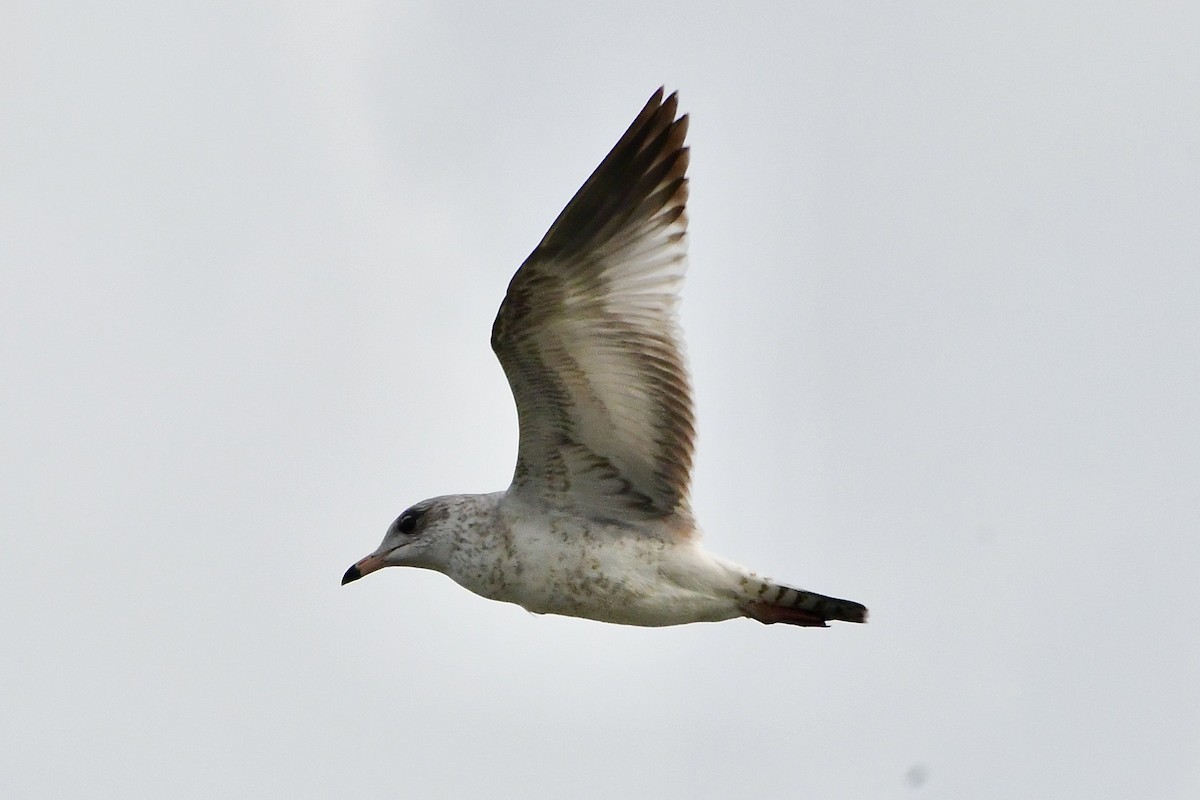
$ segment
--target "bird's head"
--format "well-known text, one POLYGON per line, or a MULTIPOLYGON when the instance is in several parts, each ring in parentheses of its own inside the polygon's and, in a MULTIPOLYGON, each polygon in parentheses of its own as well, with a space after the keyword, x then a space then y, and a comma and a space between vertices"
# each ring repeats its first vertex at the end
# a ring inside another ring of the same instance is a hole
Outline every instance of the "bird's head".
POLYGON ((442 571, 447 562, 453 545, 454 529, 450 522, 450 507, 445 498, 433 498, 414 505, 403 512, 389 527, 379 548, 350 567, 343 576, 341 583, 345 585, 381 568, 391 566, 412 566, 442 571))

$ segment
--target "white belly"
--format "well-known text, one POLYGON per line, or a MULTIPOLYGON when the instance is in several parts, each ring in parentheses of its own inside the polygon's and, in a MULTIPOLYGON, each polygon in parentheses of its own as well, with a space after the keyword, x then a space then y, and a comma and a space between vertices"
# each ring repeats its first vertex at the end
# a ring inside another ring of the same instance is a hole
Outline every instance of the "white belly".
POLYGON ((692 541, 669 541, 640 536, 615 528, 605 528, 560 516, 547 525, 524 525, 519 521, 475 548, 467 548, 456 553, 448 574, 462 586, 485 597, 517 604, 532 612, 582 617, 615 623, 646 626, 662 626, 701 621, 717 621, 741 616, 734 588, 737 579, 724 564, 711 557, 692 541))

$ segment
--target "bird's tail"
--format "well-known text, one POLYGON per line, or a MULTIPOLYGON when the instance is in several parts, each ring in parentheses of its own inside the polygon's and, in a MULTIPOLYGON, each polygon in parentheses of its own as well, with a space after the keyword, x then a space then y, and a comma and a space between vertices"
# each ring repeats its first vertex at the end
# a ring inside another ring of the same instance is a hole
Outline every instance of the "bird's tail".
POLYGON ((827 622, 833 620, 861 623, 867 621, 867 608, 858 602, 830 597, 773 583, 762 579, 753 579, 744 587, 749 591, 741 606, 744 615, 765 624, 779 623, 815 627, 827 627, 827 622))

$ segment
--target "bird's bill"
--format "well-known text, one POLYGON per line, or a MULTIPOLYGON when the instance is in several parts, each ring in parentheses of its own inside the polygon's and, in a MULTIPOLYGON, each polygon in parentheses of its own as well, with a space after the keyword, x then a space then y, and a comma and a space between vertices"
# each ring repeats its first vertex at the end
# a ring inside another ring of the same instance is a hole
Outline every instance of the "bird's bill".
POLYGON ((347 570, 342 579, 341 584, 344 585, 360 578, 370 573, 387 566, 384 556, 377 553, 373 553, 358 561, 347 570))

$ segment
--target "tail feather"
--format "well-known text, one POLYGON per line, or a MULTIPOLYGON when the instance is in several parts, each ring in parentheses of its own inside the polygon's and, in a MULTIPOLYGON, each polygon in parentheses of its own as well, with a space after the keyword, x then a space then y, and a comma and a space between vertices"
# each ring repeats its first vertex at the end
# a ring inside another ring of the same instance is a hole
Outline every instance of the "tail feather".
POLYGON ((866 607, 857 602, 835 598, 771 583, 763 582, 756 596, 747 599, 741 606, 745 616, 766 624, 781 623, 812 627, 827 627, 827 623, 832 620, 860 623, 865 622, 868 614, 866 607))

